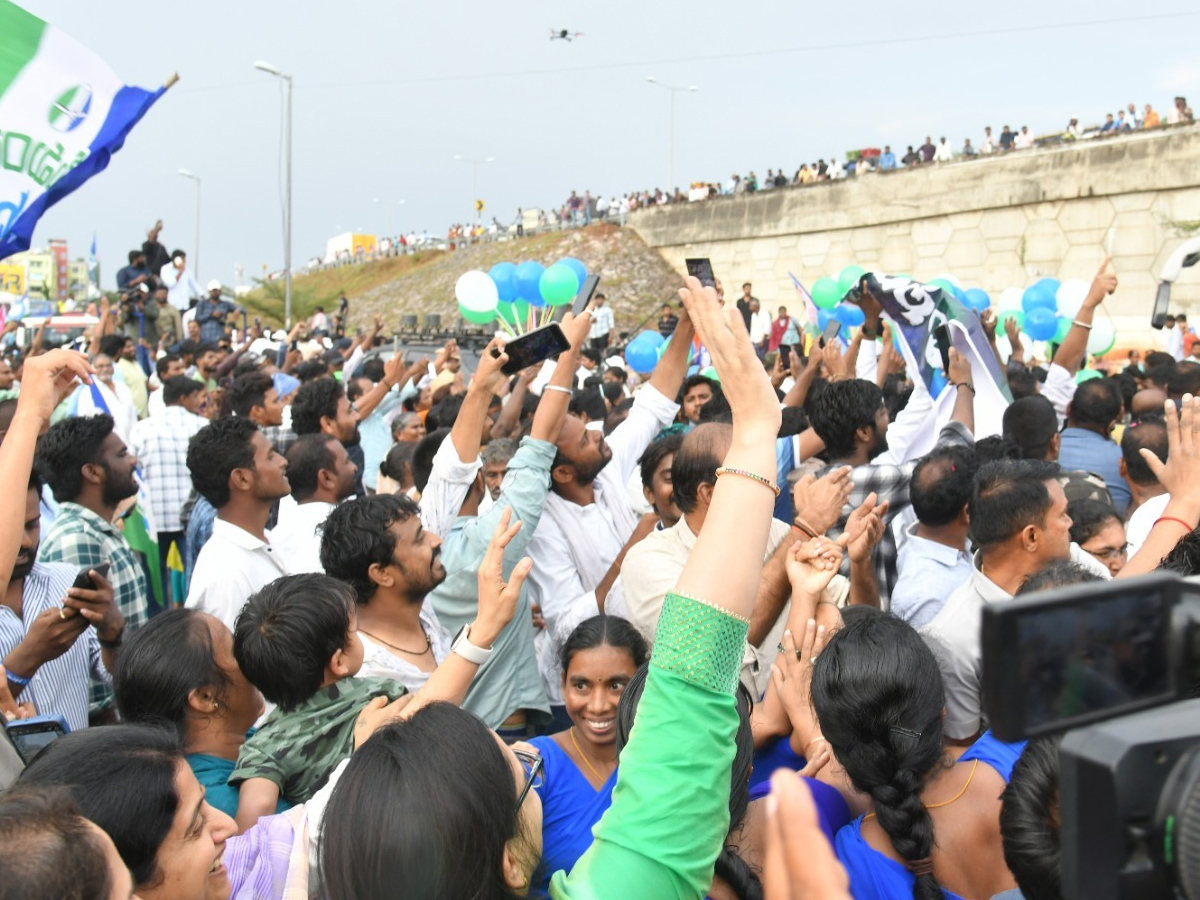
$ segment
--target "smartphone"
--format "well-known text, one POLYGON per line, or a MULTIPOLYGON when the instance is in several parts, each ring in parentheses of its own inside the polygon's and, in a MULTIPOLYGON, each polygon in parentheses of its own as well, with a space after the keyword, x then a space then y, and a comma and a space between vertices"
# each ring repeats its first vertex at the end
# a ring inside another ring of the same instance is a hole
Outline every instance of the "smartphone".
POLYGON ((716 284, 710 261, 708 258, 687 258, 685 262, 688 274, 698 279, 703 286, 715 288, 716 284))
POLYGON ((92 590, 96 588, 96 585, 90 577, 89 572, 94 571, 103 578, 107 578, 110 567, 110 562, 105 562, 99 565, 86 567, 80 570, 73 583, 72 587, 85 590, 92 590))
POLYGON ((1171 286, 1171 282, 1161 282, 1158 286, 1155 303, 1152 314, 1151 321, 1151 327, 1157 330, 1163 329, 1168 311, 1171 286))
MULTIPOLYGON (((577 317, 583 313, 594 295, 600 280, 600 276, 592 274, 585 279, 573 303, 572 310, 573 315, 577 317)), ((551 321, 559 322, 565 317, 566 307, 561 306, 556 308, 551 321)))
MULTIPOLYGON (((540 363, 569 349, 570 344, 558 323, 552 322, 545 326, 532 330, 506 343, 505 350, 509 358, 501 370, 504 374, 513 375, 525 368, 540 363)), ((498 352, 493 349, 493 354, 499 356, 498 352)))
POLYGON ((827 323, 820 339, 819 345, 823 348, 828 343, 832 341, 839 335, 842 325, 839 320, 831 318, 827 323))
POLYGON ((1059 732, 1185 698, 1186 690, 1177 661, 1183 657, 1182 640, 1173 640, 1172 615, 1184 594, 1195 595, 1197 588, 1167 573, 1154 573, 1140 578, 1080 585, 985 606, 982 620, 983 700, 990 726, 1001 740, 1010 741, 1059 732))
POLYGON ((947 324, 944 323, 935 327, 932 332, 933 339, 941 357, 943 372, 948 374, 950 362, 949 352, 952 345, 950 332, 947 324))
POLYGON ((47 746, 70 730, 63 718, 57 715, 45 715, 8 722, 6 730, 19 754, 27 766, 47 746))

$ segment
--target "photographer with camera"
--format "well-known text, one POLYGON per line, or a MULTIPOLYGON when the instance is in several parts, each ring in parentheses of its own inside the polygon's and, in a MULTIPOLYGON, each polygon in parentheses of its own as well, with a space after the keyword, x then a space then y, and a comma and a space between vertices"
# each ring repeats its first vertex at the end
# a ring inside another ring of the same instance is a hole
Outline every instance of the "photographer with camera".
POLYGON ((239 306, 222 298, 222 286, 219 280, 213 279, 207 285, 208 295, 197 303, 194 320, 200 325, 201 341, 207 344, 216 344, 227 335, 228 327, 228 315, 241 311, 239 306))

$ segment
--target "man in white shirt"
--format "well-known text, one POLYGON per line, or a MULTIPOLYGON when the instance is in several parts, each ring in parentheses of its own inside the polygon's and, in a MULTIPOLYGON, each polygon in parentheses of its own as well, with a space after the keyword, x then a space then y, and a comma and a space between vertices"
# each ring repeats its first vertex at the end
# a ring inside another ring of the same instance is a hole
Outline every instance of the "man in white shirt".
POLYGON ((941 137, 933 158, 935 162, 948 162, 953 161, 954 157, 952 147, 948 143, 946 137, 941 137))
POLYGON ((1017 150, 1029 149, 1034 146, 1034 137, 1028 130, 1028 126, 1022 126, 1021 132, 1016 136, 1015 145, 1017 150))
POLYGON ((1164 322, 1164 333, 1166 345, 1166 350, 1177 362, 1184 360, 1184 328, 1178 325, 1175 316, 1168 315, 1164 322))
POLYGON ((287 452, 287 475, 294 504, 281 505, 278 523, 271 533, 271 543, 281 554, 291 574, 324 573, 319 557, 322 526, 336 505, 354 495, 358 477, 358 469, 339 440, 327 434, 310 434, 299 437, 287 452))
POLYGON ((266 526, 273 504, 290 493, 286 459, 277 453, 255 424, 246 418, 222 418, 204 427, 189 443, 187 462, 195 490, 217 509, 211 537, 198 554, 185 606, 212 614, 233 630, 238 615, 250 596, 277 578, 291 573, 281 555, 272 545, 266 526))
POLYGON ((594 349, 601 350, 609 346, 611 333, 615 326, 614 314, 611 308, 606 305, 605 294, 597 293, 594 298, 594 306, 592 316, 592 324, 589 333, 589 346, 594 349))
POLYGON ((756 351, 760 359, 764 356, 767 351, 772 323, 771 315, 768 311, 762 310, 760 302, 756 297, 749 301, 750 320, 749 327, 750 341, 755 345, 756 351))
POLYGON ((168 292, 168 303, 182 314, 194 306, 194 300, 205 295, 191 270, 186 266, 186 252, 177 248, 172 255, 171 261, 161 268, 160 277, 168 292))
POLYGON ((1140 549, 1155 522, 1162 514, 1170 500, 1170 496, 1140 454, 1141 449, 1149 449, 1160 459, 1165 459, 1168 451, 1168 441, 1164 418, 1158 414, 1132 420, 1122 435, 1120 470, 1131 492, 1130 511, 1126 526, 1127 556, 1132 557, 1140 549))
POLYGON ((986 727, 981 702, 982 657, 980 632, 984 605, 1009 601, 1029 577, 1038 573, 1052 562, 1069 559, 1107 580, 1110 576, 1107 567, 1072 543, 1066 496, 1057 479, 1061 471, 1056 463, 1033 460, 1007 460, 984 465, 977 475, 969 513, 977 549, 970 578, 951 594, 938 615, 920 631, 938 659, 946 689, 945 736, 958 743, 973 741, 986 727))
POLYGON ((649 516, 649 527, 643 530, 625 488, 647 446, 663 427, 673 421, 680 407, 674 402, 687 368, 687 355, 695 330, 685 315, 645 388, 638 392, 628 418, 605 440, 602 430, 593 430, 575 416, 568 416, 556 443, 557 451, 551 471, 551 490, 528 554, 538 562, 528 581, 533 602, 541 607, 546 629, 539 636, 539 664, 552 706, 562 706, 560 665, 556 655, 576 623, 600 612, 623 612, 624 604, 613 590, 626 551, 657 522, 657 516, 649 516))

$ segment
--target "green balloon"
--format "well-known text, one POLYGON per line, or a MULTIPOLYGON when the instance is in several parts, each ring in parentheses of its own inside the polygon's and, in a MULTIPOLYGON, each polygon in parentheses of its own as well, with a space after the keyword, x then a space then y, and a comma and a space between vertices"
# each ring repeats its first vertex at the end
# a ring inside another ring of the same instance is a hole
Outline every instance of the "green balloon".
POLYGON ((823 277, 816 280, 812 287, 811 294, 814 304, 819 308, 829 310, 837 306, 843 295, 838 281, 829 277, 823 277))
POLYGON ((927 283, 930 288, 940 288, 946 294, 952 297, 954 296, 953 285, 944 279, 936 279, 927 283))
POLYGON ((1072 326, 1072 320, 1068 318, 1059 316, 1057 322, 1057 330, 1053 340, 1054 343, 1061 344, 1066 337, 1072 326))
POLYGON ((460 315, 467 321, 476 324, 482 325, 491 322, 495 319, 495 312, 483 312, 466 308, 460 302, 459 309, 460 315))
POLYGON ((857 285, 862 276, 866 274, 866 270, 860 266, 851 264, 843 268, 838 278, 838 283, 842 298, 857 285))
POLYGON ((1092 369, 1082 369, 1077 374, 1075 379, 1078 385, 1087 381, 1104 377, 1102 372, 1092 369))
POLYGON ((709 366, 702 370, 699 374, 720 384, 720 379, 715 367, 709 366))
POLYGON ((499 315, 507 324, 524 329, 527 325, 530 306, 526 301, 520 299, 510 303, 499 302, 497 311, 499 315))
POLYGON ((1012 319, 1016 320, 1018 330, 1023 330, 1025 317, 1023 311, 1015 310, 1006 310, 999 313, 997 321, 997 335, 1006 334, 1006 323, 1008 319, 1012 319))
POLYGON ((545 270, 542 274, 539 281, 539 292, 543 301, 548 305, 556 307, 571 303, 579 291, 580 285, 578 275, 571 267, 561 263, 556 263, 545 270))

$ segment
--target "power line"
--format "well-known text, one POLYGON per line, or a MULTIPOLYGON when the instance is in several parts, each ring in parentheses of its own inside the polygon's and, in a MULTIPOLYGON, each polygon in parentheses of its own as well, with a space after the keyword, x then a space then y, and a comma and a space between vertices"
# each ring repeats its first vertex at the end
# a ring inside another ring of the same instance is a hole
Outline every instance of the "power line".
MULTIPOLYGON (((809 45, 769 50, 746 51, 630 62, 469 74, 435 75, 392 80, 312 83, 297 85, 297 89, 318 89, 408 85, 578 73, 705 62, 713 62, 793 54, 835 51, 961 39, 1010 35, 1088 27, 1129 24, 1200 16, 1198 11, 1190 11, 1046 24, 1028 25, 976 30, 809 45)), ((176 90, 176 93, 195 93, 244 87, 258 82, 241 82, 176 90)))

